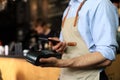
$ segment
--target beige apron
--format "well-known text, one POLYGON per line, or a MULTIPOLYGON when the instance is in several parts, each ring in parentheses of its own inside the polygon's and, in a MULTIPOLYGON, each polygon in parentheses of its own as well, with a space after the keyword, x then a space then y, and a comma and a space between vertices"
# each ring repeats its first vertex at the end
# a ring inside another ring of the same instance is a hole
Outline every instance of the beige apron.
MULTIPOLYGON (((68 18, 66 19, 67 16, 69 11, 69 8, 67 14, 67 15, 65 17, 65 19, 63 19, 62 29, 62 33, 63 39, 65 42, 74 42, 78 44, 75 46, 68 46, 66 51, 62 58, 64 59, 68 59, 76 57, 81 56, 88 53, 88 54, 90 53, 87 46, 86 45, 81 36, 78 30, 77 19, 78 19, 77 15, 78 17, 78 13, 77 11, 76 17, 68 18)), ((84 70, 69 68, 63 68, 61 71, 61 73, 60 80, 99 80, 100 70, 94 70, 96 69, 92 70, 84 70)), ((78 11, 80 10, 83 4, 81 2, 80 8, 79 6, 78 11)))

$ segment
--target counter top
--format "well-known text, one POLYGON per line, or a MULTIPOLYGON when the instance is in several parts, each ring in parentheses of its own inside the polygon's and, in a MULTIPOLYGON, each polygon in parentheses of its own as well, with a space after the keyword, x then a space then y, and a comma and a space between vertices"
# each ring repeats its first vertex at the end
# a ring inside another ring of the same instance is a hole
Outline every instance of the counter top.
POLYGON ((48 68, 50 67, 43 68, 39 66, 35 66, 31 64, 24 59, 17 58, 15 58, 17 57, 15 56, 12 56, 13 57, 16 57, 12 59, 11 56, 8 56, 5 58, 4 58, 5 56, 1 57, 0 58, 0 68, 2 76, 2 79, 5 80, 58 80, 60 69, 58 68, 48 68))
POLYGON ((4 55, 0 55, 0 58, 4 58, 2 57, 7 58, 20 58, 24 59, 24 56, 16 55, 10 55, 6 56, 4 55))

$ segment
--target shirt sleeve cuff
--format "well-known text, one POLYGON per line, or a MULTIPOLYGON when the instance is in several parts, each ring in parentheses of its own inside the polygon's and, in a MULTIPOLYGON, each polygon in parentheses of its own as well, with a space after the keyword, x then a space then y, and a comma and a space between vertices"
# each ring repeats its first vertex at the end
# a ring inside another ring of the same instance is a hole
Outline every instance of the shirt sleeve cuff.
POLYGON ((100 52, 105 58, 110 60, 114 60, 116 56, 115 57, 116 52, 116 48, 111 46, 112 47, 103 46, 100 46, 96 47, 96 52, 100 52))

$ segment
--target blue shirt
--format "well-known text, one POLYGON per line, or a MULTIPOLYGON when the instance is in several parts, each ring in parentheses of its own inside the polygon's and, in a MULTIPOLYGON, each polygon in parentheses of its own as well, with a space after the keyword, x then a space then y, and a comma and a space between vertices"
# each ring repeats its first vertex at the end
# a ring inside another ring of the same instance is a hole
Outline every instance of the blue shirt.
MULTIPOLYGON (((116 39, 116 35, 118 27, 118 15, 117 8, 112 4, 110 0, 87 0, 80 11, 79 11, 78 28, 79 31, 88 48, 91 53, 95 52, 99 52, 106 58, 110 60, 114 60, 115 58, 116 49, 118 46, 116 39)), ((71 0, 69 4, 70 8, 71 7, 68 15, 67 18, 75 17, 79 6, 82 1, 83 0, 71 0)), ((63 15, 63 18, 66 14, 68 9, 68 7, 67 7, 63 15)), ((62 38, 62 34, 60 34, 60 40, 64 40, 62 38)))

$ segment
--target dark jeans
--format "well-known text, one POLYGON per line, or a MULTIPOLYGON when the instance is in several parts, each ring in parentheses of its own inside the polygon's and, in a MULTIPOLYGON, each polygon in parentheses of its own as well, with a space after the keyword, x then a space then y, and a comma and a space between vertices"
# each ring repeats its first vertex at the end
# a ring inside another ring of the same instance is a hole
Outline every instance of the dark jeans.
POLYGON ((108 80, 108 78, 105 72, 106 71, 102 71, 100 74, 100 80, 108 80))

